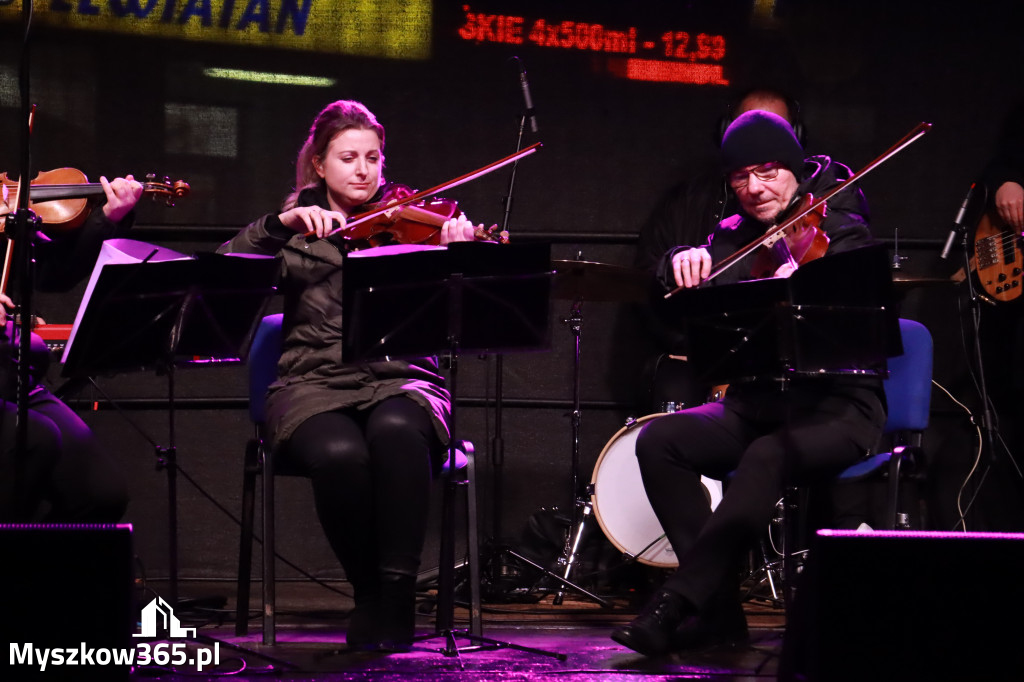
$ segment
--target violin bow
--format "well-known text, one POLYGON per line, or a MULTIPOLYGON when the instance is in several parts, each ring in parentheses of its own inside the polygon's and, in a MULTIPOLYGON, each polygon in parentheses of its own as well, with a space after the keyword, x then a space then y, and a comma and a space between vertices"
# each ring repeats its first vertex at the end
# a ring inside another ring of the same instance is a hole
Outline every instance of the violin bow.
POLYGON ((355 216, 344 225, 331 231, 327 236, 328 238, 338 232, 343 232, 394 209, 469 182, 536 152, 543 144, 537 142, 517 152, 485 166, 431 188, 417 192, 386 206, 371 210, 355 216))
MULTIPOLYGON (((885 152, 845 181, 839 183, 820 197, 811 202, 781 225, 771 227, 764 235, 736 251, 718 265, 701 284, 711 281, 761 246, 781 238, 784 232, 806 216, 814 212, 834 196, 865 176, 870 172, 917 140, 930 130, 932 124, 922 121, 913 129, 885 152)), ((681 286, 666 294, 663 298, 668 299, 686 288, 681 286)))

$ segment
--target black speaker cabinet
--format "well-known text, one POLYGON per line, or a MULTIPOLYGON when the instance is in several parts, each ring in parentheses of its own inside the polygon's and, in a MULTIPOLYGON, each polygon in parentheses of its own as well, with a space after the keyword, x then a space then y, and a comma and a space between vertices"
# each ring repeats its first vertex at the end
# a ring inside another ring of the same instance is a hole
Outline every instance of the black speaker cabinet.
POLYGON ((0 664, 0 678, 14 680, 128 680, 129 667, 114 664, 113 651, 134 648, 133 636, 136 626, 132 597, 133 558, 131 525, 82 525, 0 524, 0 630, 2 634, 3 660, 0 664), (41 655, 49 659, 43 671, 40 665, 41 655), (61 663, 55 664, 54 652, 59 650, 61 663))
POLYGON ((904 680, 1024 680, 1024 625, 1024 535, 997 533, 887 532, 860 533, 822 529, 815 536, 803 570, 797 580, 784 641, 779 679, 784 681, 805 680, 822 682, 904 680))

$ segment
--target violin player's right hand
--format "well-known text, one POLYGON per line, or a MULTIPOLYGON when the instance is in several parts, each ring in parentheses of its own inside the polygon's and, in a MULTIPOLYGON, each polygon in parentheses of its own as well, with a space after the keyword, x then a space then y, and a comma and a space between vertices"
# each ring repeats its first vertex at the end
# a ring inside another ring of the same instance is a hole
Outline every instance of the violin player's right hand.
POLYGON ((677 286, 689 288, 695 287, 710 275, 712 262, 711 256, 707 250, 703 247, 688 249, 675 254, 672 258, 672 266, 674 278, 677 286))
POLYGON ((8 309, 12 310, 15 308, 15 304, 12 299, 5 294, 0 293, 0 326, 6 323, 8 315, 8 309))
POLYGON ((280 214, 279 218, 286 227, 296 232, 312 237, 323 238, 328 235, 334 230, 346 225, 346 217, 343 213, 322 208, 318 206, 297 206, 280 214))

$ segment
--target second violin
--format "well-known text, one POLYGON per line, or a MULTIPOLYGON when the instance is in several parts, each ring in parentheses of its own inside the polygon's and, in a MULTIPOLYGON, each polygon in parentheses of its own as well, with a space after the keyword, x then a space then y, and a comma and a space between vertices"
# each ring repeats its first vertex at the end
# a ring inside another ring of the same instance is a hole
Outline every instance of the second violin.
MULTIPOLYGON (((372 207, 366 215, 377 214, 364 221, 358 215, 353 218, 353 227, 344 233, 345 244, 351 251, 392 244, 411 244, 440 245, 440 230, 446 221, 459 215, 458 204, 453 200, 437 198, 423 199, 409 203, 400 203, 416 194, 412 189, 404 185, 396 184, 389 188, 380 202, 372 207)), ((478 229, 475 235, 478 240, 486 240, 508 243, 508 231, 498 231, 496 224, 487 229, 478 229)))

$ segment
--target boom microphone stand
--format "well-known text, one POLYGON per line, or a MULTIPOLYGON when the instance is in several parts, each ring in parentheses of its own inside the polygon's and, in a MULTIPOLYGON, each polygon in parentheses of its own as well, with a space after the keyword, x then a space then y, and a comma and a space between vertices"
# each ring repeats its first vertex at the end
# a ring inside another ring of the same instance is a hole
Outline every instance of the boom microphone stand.
MULTIPOLYGON (((6 218, 6 233, 15 236, 14 249, 14 259, 19 275, 19 284, 16 295, 20 301, 19 328, 20 337, 17 345, 18 369, 17 414, 15 470, 15 481, 24 476, 24 454, 27 450, 28 403, 31 386, 30 361, 33 300, 32 293, 34 278, 32 252, 40 219, 29 208, 31 168, 30 158, 32 118, 34 108, 30 103, 30 38, 33 7, 32 0, 23 0, 22 11, 24 34, 19 70, 22 128, 19 135, 20 151, 20 171, 17 210, 6 218)), ((25 494, 21 486, 16 486, 17 495, 25 494)))
MULTIPOLYGON (((502 415, 503 407, 503 353, 495 355, 495 372, 494 435, 491 442, 490 462, 493 468, 492 494, 493 501, 492 538, 499 544, 503 536, 502 511, 503 472, 504 460, 503 423, 502 415)), ((520 71, 520 80, 524 95, 524 108, 520 116, 517 135, 515 153, 521 151, 526 122, 529 117, 532 132, 536 133, 538 129, 534 114, 524 67, 519 57, 515 56, 511 58, 518 63, 520 71)), ((504 209, 502 223, 502 231, 507 232, 509 224, 518 165, 517 161, 512 164, 507 190, 503 202, 504 209)))
MULTIPOLYGON (((961 248, 963 260, 963 271, 968 275, 964 278, 967 288, 974 349, 974 361, 977 375, 976 381, 981 403, 981 425, 982 449, 986 453, 984 471, 980 481, 984 482, 996 459, 995 434, 997 430, 988 391, 981 342, 980 318, 982 297, 976 289, 973 281, 970 245, 970 232, 962 227, 963 217, 958 215, 954 228, 961 240, 961 248)), ((980 492, 976 490, 970 502, 964 510, 960 519, 964 518, 980 492)), ((1008 457, 1018 476, 1024 478, 1013 457, 1008 457)), ((983 206, 987 205, 988 195, 982 185, 983 206)), ((971 199, 969 194, 961 213, 971 208, 965 204, 971 199)))

